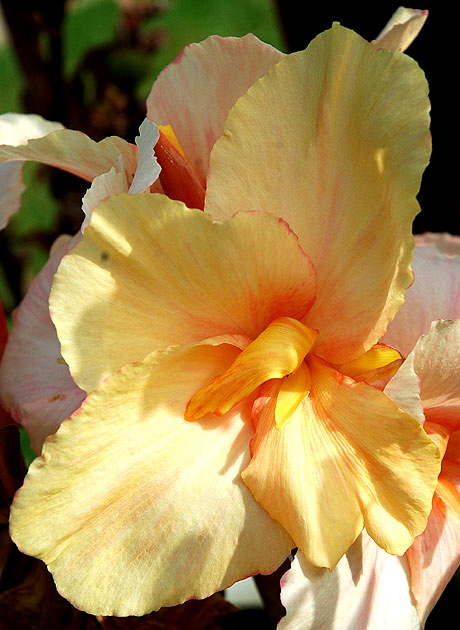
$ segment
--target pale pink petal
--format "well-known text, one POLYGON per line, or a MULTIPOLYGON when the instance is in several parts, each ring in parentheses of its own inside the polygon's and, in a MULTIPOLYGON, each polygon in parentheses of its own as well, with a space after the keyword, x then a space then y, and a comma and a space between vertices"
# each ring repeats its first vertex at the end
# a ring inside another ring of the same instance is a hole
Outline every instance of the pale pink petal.
POLYGON ((22 303, 13 314, 13 326, 11 330, 0 367, 0 394, 3 404, 16 421, 24 425, 30 435, 32 449, 39 453, 44 438, 57 430, 59 424, 79 406, 85 394, 75 385, 70 376, 68 368, 61 356, 59 343, 48 311, 48 299, 53 276, 62 257, 67 251, 71 243, 70 237, 61 237, 52 248, 50 259, 43 269, 34 280, 22 303))
POLYGON ((410 45, 417 36, 422 28, 428 16, 428 10, 422 10, 399 7, 395 12, 387 24, 378 36, 372 43, 376 48, 383 48, 397 52, 404 52, 410 45))
POLYGON ((423 73, 414 61, 404 55, 376 49, 356 34, 335 24, 332 29, 318 36, 305 51, 285 57, 241 97, 229 113, 223 136, 215 144, 211 157, 205 211, 219 220, 231 216, 238 210, 264 210, 284 218, 298 236, 300 245, 311 258, 318 275, 318 298, 303 322, 320 332, 315 351, 332 363, 341 364, 356 358, 378 341, 402 304, 404 293, 413 280, 410 268, 413 245, 411 222, 419 209, 416 196, 430 152, 427 86, 423 73))
POLYGON ((440 424, 451 430, 460 429, 460 319, 456 320, 440 320, 433 322, 429 334, 422 336, 414 348, 414 369, 420 380, 420 397, 423 403, 425 415, 430 421, 440 424))
POLYGON ((436 247, 440 251, 449 256, 456 256, 460 255, 460 236, 456 236, 445 232, 443 233, 433 233, 427 232, 420 235, 415 235, 414 238, 417 247, 428 246, 436 247))
POLYGON ((141 615, 159 607, 178 604, 189 598, 202 598, 256 572, 272 573, 289 554, 293 542, 283 529, 255 501, 241 479, 241 472, 250 460, 249 443, 253 432, 250 417, 250 401, 238 406, 223 418, 209 416, 197 422, 186 422, 183 416, 186 404, 195 391, 227 369, 239 352, 237 348, 217 340, 201 346, 176 348, 149 356, 142 363, 129 365, 107 379, 102 386, 91 394, 73 417, 63 423, 56 435, 45 441, 42 457, 35 460, 12 508, 11 527, 12 535, 21 550, 44 559, 53 575, 59 591, 76 606, 94 614, 141 615))
POLYGON ((21 196, 24 190, 24 187, 22 175, 23 165, 15 162, 0 164, 0 188, 1 192, 0 203, 0 230, 6 227, 10 217, 18 211, 21 203, 21 196))
MULTIPOLYGON (((26 144, 29 139, 41 137, 54 130, 64 128, 60 123, 48 121, 37 115, 13 114, 2 114, 0 118, 0 144, 11 144, 15 145, 26 144)), ((0 230, 5 227, 11 215, 15 213, 19 208, 24 187, 22 179, 22 163, 13 162, 0 164, 0 188, 1 192, 0 207, 0 230)))
POLYGON ((420 624, 415 607, 411 599, 408 582, 408 568, 406 559, 389 555, 381 549, 363 532, 332 572, 314 567, 308 563, 302 553, 298 552, 290 570, 286 573, 281 582, 281 598, 287 613, 278 626, 278 630, 420 630, 420 624))
MULTIPOLYGON (((413 544, 406 554, 410 568, 411 578, 411 588, 414 595, 421 620, 425 621, 449 581, 460 564, 460 521, 457 515, 452 511, 435 495, 433 502, 433 508, 425 532, 414 540, 413 544)), ((460 484, 457 480, 457 488, 460 492, 460 484)))
POLYGON ((46 120, 39 115, 31 114, 24 114, 9 113, 0 115, 0 145, 11 145, 15 146, 27 144, 28 140, 42 137, 53 131, 64 128, 61 123, 46 120))
POLYGON ((205 185, 208 167, 209 155, 215 140, 222 135, 225 120, 229 111, 239 97, 245 93, 250 86, 284 56, 281 52, 257 39, 254 35, 249 34, 242 38, 212 36, 198 44, 191 44, 184 49, 177 58, 162 71, 157 79, 147 100, 147 117, 159 125, 172 125, 179 141, 201 180, 205 185))
POLYGON ((418 420, 421 425, 425 422, 425 417, 422 402, 420 398, 420 380, 414 369, 414 353, 411 353, 407 358, 399 370, 387 384, 383 390, 385 394, 397 404, 399 408, 418 420))
POLYGON ((129 190, 130 194, 142 193, 148 191, 150 187, 157 179, 161 170, 154 154, 154 147, 159 138, 159 131, 157 126, 153 123, 145 119, 139 129, 139 136, 136 137, 136 144, 138 148, 137 157, 137 166, 135 174, 129 190))
POLYGON ((415 248, 413 266, 415 277, 413 285, 406 291, 404 304, 390 324, 382 341, 398 349, 404 356, 408 355, 421 335, 426 333, 430 330, 431 322, 436 319, 454 319, 460 317, 460 256, 447 256, 443 251, 447 250, 453 254, 460 249, 457 239, 437 238, 429 238, 430 246, 420 246, 415 248))

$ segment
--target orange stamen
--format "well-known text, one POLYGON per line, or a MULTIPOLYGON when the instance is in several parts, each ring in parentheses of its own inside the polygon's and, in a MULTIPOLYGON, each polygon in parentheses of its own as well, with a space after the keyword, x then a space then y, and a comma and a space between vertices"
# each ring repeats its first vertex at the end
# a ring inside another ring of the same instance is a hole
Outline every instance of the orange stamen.
POLYGON ((170 126, 159 126, 160 137, 155 147, 155 155, 162 169, 159 177, 164 193, 169 197, 175 200, 183 201, 189 208, 204 209, 205 188, 187 158, 174 133, 170 126))

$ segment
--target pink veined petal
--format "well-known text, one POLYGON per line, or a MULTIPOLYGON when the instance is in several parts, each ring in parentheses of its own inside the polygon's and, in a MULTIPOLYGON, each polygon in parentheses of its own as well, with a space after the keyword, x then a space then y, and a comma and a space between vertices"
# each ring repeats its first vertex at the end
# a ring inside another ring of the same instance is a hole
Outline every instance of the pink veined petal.
POLYGON ((243 334, 253 339, 274 319, 281 316, 301 318, 315 300, 316 277, 311 263, 299 247, 296 236, 284 222, 267 213, 240 213, 225 223, 214 222, 202 211, 187 209, 184 205, 157 194, 147 194, 142 196, 126 195, 112 196, 97 207, 81 241, 63 260, 55 277, 50 302, 52 315, 61 342, 63 355, 76 382, 86 391, 90 391, 107 375, 129 362, 140 360, 151 351, 177 344, 188 344, 221 334, 243 334))
POLYGON ((71 238, 62 236, 53 246, 49 261, 34 280, 23 301, 13 315, 13 326, 11 330, 0 367, 0 396, 5 407, 16 421, 24 425, 30 437, 32 449, 39 454, 45 437, 56 431, 62 420, 69 416, 81 403, 85 395, 75 384, 71 378, 67 366, 61 357, 60 348, 55 329, 49 314, 48 300, 52 279, 59 262, 72 243, 71 238))
MULTIPOLYGON (((10 114, 0 115, 0 144, 6 144, 21 145, 26 144, 29 139, 41 137, 54 130, 64 128, 60 123, 48 121, 37 115, 27 114, 10 114)), ((24 188, 22 177, 22 164, 13 162, 0 164, 0 188, 1 192, 0 207, 0 230, 5 227, 11 215, 19 209, 24 188)))
POLYGON ((435 238, 431 235, 427 235, 423 240, 429 245, 416 247, 414 251, 413 267, 415 276, 414 284, 406 291, 404 304, 389 327, 382 341, 396 347, 403 355, 407 356, 414 346, 421 335, 429 332, 433 319, 454 319, 460 317, 460 255, 454 256, 455 253, 460 253, 459 239, 435 238), (445 251, 450 252, 450 256, 446 255, 445 251))
POLYGON ((421 626, 409 589, 409 573, 406 559, 393 556, 380 549, 364 531, 331 572, 325 569, 320 569, 309 564, 302 553, 298 552, 290 570, 281 579, 281 600, 286 609, 286 615, 277 626, 279 630, 420 630, 421 626))
POLYGON ((284 218, 299 237, 299 243, 312 259, 318 274, 318 299, 304 320, 307 325, 321 331, 315 351, 331 363, 340 364, 356 358, 379 340, 403 302, 403 294, 413 280, 410 267, 413 245, 411 223, 419 208, 416 198, 422 173, 429 160, 430 146, 427 86, 423 73, 412 59, 399 53, 377 50, 354 33, 337 25, 315 38, 306 51, 285 57, 241 97, 229 113, 223 135, 215 144, 211 156, 205 211, 219 220, 231 216, 236 209, 264 210, 284 218))
POLYGON ((151 355, 140 363, 129 365, 110 377, 88 397, 82 407, 45 442, 42 456, 32 464, 23 488, 17 493, 12 509, 11 534, 21 550, 41 558, 48 564, 60 592, 76 606, 94 614, 115 615, 141 615, 163 606, 176 605, 190 598, 202 598, 256 572, 271 573, 287 556, 294 543, 280 525, 271 519, 255 501, 241 479, 241 471, 250 460, 249 443, 253 432, 250 417, 250 401, 238 406, 223 418, 208 417, 196 422, 186 422, 183 416, 186 404, 194 392, 228 367, 239 351, 222 338, 192 347, 179 347, 151 355))
POLYGON ((184 49, 177 58, 162 71, 153 86, 147 101, 147 117, 160 125, 172 125, 181 145, 204 185, 207 177, 209 156, 216 139, 222 135, 225 120, 229 111, 239 97, 243 95, 254 82, 268 71, 270 67, 284 57, 283 53, 259 40, 251 33, 242 38, 212 36, 198 44, 191 44, 184 49))

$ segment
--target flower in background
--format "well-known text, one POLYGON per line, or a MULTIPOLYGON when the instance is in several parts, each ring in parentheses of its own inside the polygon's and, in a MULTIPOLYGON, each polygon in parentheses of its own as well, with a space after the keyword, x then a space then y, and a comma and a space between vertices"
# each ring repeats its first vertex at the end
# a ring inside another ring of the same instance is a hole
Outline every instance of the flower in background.
MULTIPOLYGON (((161 194, 113 195, 94 209, 81 241, 64 257, 55 276, 49 304, 65 361, 76 384, 89 394, 80 408, 46 441, 12 507, 11 530, 19 548, 46 561, 61 592, 77 606, 98 614, 139 614, 192 597, 201 598, 255 572, 272 572, 296 545, 316 564, 332 568, 364 528, 386 550, 401 555, 425 527, 440 466, 439 449, 418 423, 368 382, 393 372, 401 362, 399 354, 378 342, 403 301, 403 294, 411 282, 412 220, 419 208, 415 198, 429 153, 427 85, 416 63, 408 57, 372 47, 353 32, 336 25, 313 41, 306 51, 284 57, 237 101, 228 115, 222 136, 212 147, 203 213, 161 194)), ((187 162, 197 165, 179 137, 187 162)), ((167 139, 179 151, 179 144, 168 131, 167 139)))
POLYGON ((279 630, 310 629, 346 630, 375 629, 393 627, 412 629, 423 627, 428 615, 460 563, 460 354, 460 239, 446 235, 426 235, 418 238, 414 258, 415 284, 406 292, 406 302, 390 326, 383 340, 401 351, 408 358, 384 390, 397 404, 419 420, 430 434, 437 437, 444 453, 442 466, 427 528, 401 558, 391 556, 381 549, 364 532, 331 573, 314 567, 299 552, 291 568, 282 580, 282 599, 288 613, 279 626, 279 630))

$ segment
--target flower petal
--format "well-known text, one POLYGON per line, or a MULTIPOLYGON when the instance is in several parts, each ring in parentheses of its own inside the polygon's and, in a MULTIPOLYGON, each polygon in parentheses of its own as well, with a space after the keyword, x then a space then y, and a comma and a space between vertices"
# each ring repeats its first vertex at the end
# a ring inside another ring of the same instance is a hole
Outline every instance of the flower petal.
POLYGON ((152 122, 145 119, 139 129, 139 136, 136 137, 136 144, 138 148, 137 166, 135 174, 129 190, 130 194, 136 194, 148 191, 150 187, 158 178, 161 169, 154 154, 154 147, 159 138, 159 131, 157 126, 152 122))
POLYGON ((428 10, 411 9, 403 7, 399 7, 376 39, 371 43, 377 48, 384 48, 391 51, 398 52, 403 52, 407 49, 417 36, 422 28, 428 16, 428 10))
POLYGON ((272 517, 280 521, 310 562, 318 566, 333 568, 365 526, 371 538, 390 553, 402 554, 425 527, 440 468, 439 449, 415 420, 401 411, 380 391, 364 383, 358 383, 339 373, 319 358, 309 355, 308 362, 311 378, 310 394, 282 430, 276 429, 273 417, 273 402, 268 403, 256 419, 256 434, 251 444, 252 460, 242 476, 255 497, 272 517))
POLYGON ((414 61, 404 55, 376 49, 351 31, 334 24, 332 29, 318 36, 305 51, 284 57, 238 101, 228 116, 223 137, 218 140, 212 152, 205 211, 220 219, 231 216, 235 209, 268 211, 285 218, 299 237, 299 243, 313 261, 318 274, 318 297, 305 323, 321 332, 315 351, 332 363, 344 363, 363 353, 378 341, 403 301, 403 294, 412 281, 409 265, 413 246, 411 223, 419 208, 415 198, 430 151, 427 85, 422 72, 414 61))
POLYGON ((63 260, 55 278, 50 300, 52 316, 62 345, 63 355, 70 367, 73 378, 86 391, 92 390, 103 377, 131 361, 140 360, 150 352, 172 345, 191 343, 222 334, 242 334, 254 339, 274 319, 279 316, 302 317, 314 301, 316 279, 311 263, 299 247, 295 236, 285 223, 266 213, 241 213, 225 223, 215 223, 201 211, 192 210, 161 195, 151 194, 142 196, 124 195, 111 197, 97 208, 81 242, 63 260))
MULTIPOLYGON (((48 121, 37 115, 13 114, 0 115, 0 143, 17 145, 26 144, 29 139, 41 137, 54 130, 63 128, 60 123, 48 121)), ((16 212, 19 208, 24 187, 22 179, 22 163, 5 163, 0 165, 0 188, 2 192, 0 202, 0 230, 5 227, 10 216, 16 212)))
POLYGON ((48 300, 52 279, 61 258, 67 251, 71 243, 71 238, 62 236, 54 245, 51 251, 49 261, 33 281, 23 301, 13 315, 13 324, 0 367, 0 396, 3 404, 15 420, 24 425, 30 437, 32 449, 39 454, 45 436, 55 432, 62 421, 78 408, 85 395, 72 381, 67 366, 61 357, 60 348, 55 329, 49 314, 48 300))
MULTIPOLYGON (((447 508, 440 498, 435 495, 432 508, 427 527, 423 534, 417 537, 407 553, 411 576, 411 588, 414 596, 421 621, 425 622, 429 614, 458 567, 460 563, 460 522, 457 515, 447 508)), ((460 492, 460 483, 456 486, 460 492)))
POLYGON ((216 139, 222 135, 225 120, 229 111, 239 97, 245 93, 250 86, 284 56, 280 51, 260 41, 251 33, 242 38, 212 36, 198 44, 191 44, 184 49, 175 61, 170 64, 161 72, 152 89, 147 101, 147 117, 160 125, 172 125, 181 145, 204 185, 206 181, 210 151, 216 139))
POLYGON ((278 626, 278 630, 386 630, 393 628, 400 630, 420 630, 421 626, 409 591, 409 573, 406 559, 389 555, 381 549, 363 532, 332 572, 310 565, 301 552, 298 552, 290 570, 286 573, 281 582, 281 598, 287 613, 278 626))
POLYGON ((256 503, 240 478, 240 473, 249 461, 249 443, 252 433, 249 405, 239 407, 223 418, 207 418, 202 421, 188 422, 183 419, 186 402, 195 391, 228 367, 238 353, 238 349, 217 340, 214 345, 180 348, 151 355, 141 363, 125 367, 88 396, 82 407, 45 443, 42 457, 33 462, 23 487, 16 496, 12 509, 11 526, 12 536, 21 549, 44 560, 52 573, 60 592, 76 606, 94 614, 141 615, 159 607, 178 604, 188 598, 202 598, 256 572, 273 572, 289 553, 293 543, 284 530, 256 503))
MULTIPOLYGON (((402 354, 407 356, 414 346, 421 335, 429 332, 433 320, 442 318, 447 319, 460 318, 460 256, 452 257, 446 256, 433 242, 433 246, 423 246, 415 248, 414 253, 413 267, 415 275, 415 281, 405 294, 405 302, 383 338, 384 342, 397 348, 402 354)), ((439 247, 448 247, 450 251, 460 250, 455 239, 439 241, 439 247)))
POLYGON ((426 418, 452 431, 460 428, 460 319, 434 321, 428 334, 421 336, 402 368, 389 383, 384 391, 401 406, 402 399, 412 398, 414 400, 418 397, 423 405, 424 413, 426 418))
POLYGON ((91 181, 98 175, 109 171, 113 166, 117 166, 118 158, 122 156, 125 168, 130 177, 134 174, 136 167, 136 153, 135 148, 124 140, 115 136, 106 138, 99 142, 95 142, 81 132, 67 129, 58 129, 38 138, 30 139, 27 144, 15 145, 0 145, 0 161, 34 161, 60 168, 76 175, 86 180, 91 181))

